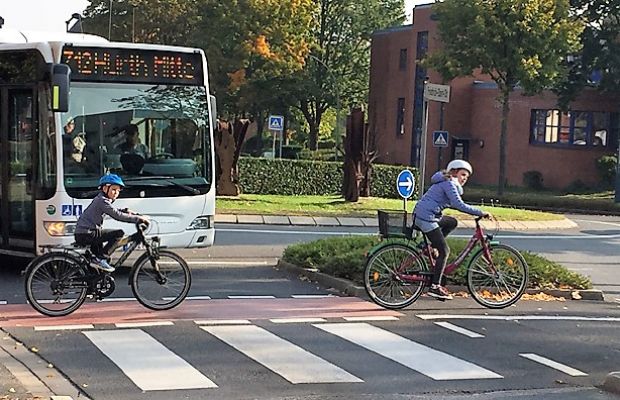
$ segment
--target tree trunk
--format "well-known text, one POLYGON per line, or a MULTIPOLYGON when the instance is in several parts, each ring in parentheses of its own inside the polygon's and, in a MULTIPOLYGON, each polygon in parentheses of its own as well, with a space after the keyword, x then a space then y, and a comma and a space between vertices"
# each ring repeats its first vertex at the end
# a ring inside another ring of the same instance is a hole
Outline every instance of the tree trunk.
POLYGON ((364 128, 364 112, 360 109, 355 109, 347 118, 347 132, 344 138, 344 159, 343 170, 344 174, 343 178, 342 193, 345 201, 352 202, 358 202, 360 195, 360 185, 363 178, 362 169, 361 171, 364 128))
POLYGON ((509 104, 510 88, 503 91, 501 100, 502 106, 502 116, 500 137, 499 144, 499 167, 497 195, 502 196, 503 195, 506 183, 506 163, 507 131, 510 108, 509 104))

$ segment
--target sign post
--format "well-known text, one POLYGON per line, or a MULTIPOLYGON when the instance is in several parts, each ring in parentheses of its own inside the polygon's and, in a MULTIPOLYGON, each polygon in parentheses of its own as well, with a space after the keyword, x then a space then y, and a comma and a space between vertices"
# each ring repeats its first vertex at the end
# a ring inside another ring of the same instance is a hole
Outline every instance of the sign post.
POLYGON ((279 158, 282 158, 282 147, 284 124, 284 117, 277 115, 270 115, 268 122, 268 129, 273 132, 273 137, 272 150, 275 159, 275 149, 276 135, 280 136, 279 137, 279 158))
POLYGON ((413 195, 415 188, 415 179, 413 174, 410 170, 406 169, 400 172, 397 178, 396 183, 396 187, 399 194, 403 199, 404 210, 407 211, 407 199, 413 195))
POLYGON ((426 155, 427 140, 428 118, 428 101, 435 101, 445 103, 449 103, 450 93, 450 85, 442 85, 429 83, 425 83, 424 90, 423 115, 422 138, 421 142, 420 165, 420 176, 419 181, 420 191, 424 190, 426 155))

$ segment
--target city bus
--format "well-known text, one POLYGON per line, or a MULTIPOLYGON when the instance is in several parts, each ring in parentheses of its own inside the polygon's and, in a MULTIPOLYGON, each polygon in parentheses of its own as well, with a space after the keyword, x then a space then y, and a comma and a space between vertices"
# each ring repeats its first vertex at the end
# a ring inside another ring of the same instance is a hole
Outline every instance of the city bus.
MULTIPOLYGON (((205 54, 201 49, 159 45, 113 42, 97 36, 73 33, 20 32, 0 28, 0 255, 31 256, 43 253, 51 245, 71 245, 77 219, 97 193, 98 180, 105 173, 115 173, 122 177, 126 185, 115 205, 148 216, 152 221, 147 234, 160 236, 162 246, 174 248, 206 247, 213 244, 215 203, 213 132, 216 112, 215 98, 210 95, 205 54)), ((133 226, 106 218, 103 228, 123 228, 127 234, 135 230, 133 226)))

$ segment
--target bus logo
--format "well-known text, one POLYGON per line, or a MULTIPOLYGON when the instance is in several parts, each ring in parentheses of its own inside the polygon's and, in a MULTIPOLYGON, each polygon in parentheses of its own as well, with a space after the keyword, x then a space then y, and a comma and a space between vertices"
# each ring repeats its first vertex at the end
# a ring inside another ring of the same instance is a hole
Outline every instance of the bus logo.
POLYGON ((53 205, 48 205, 46 209, 46 210, 49 216, 55 214, 56 210, 56 207, 53 205))

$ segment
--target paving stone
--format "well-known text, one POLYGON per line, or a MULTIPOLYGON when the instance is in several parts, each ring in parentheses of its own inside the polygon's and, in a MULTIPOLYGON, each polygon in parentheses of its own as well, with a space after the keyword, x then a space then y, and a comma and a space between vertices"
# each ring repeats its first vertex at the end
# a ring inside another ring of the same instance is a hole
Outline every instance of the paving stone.
POLYGON ((333 217, 314 217, 314 218, 316 225, 323 226, 340 226, 340 223, 337 218, 333 217))
POLYGON ((289 216, 290 223, 293 225, 310 225, 312 226, 317 225, 316 224, 315 220, 311 217, 299 216, 289 216))
POLYGON ((265 224, 280 225, 289 225, 290 223, 289 218, 286 216, 280 216, 265 215, 263 218, 265 224))
POLYGON ((215 219, 215 223, 237 223, 237 215, 233 214, 217 214, 216 212, 215 219))
POLYGON ((263 216, 261 215, 237 215, 237 219, 238 223, 243 224, 262 224, 264 223, 263 216))
POLYGON ((365 226, 364 222, 359 218, 347 217, 337 217, 337 219, 342 226, 352 226, 361 227, 365 226))
POLYGON ((378 219, 376 218, 360 218, 360 219, 364 224, 365 226, 374 227, 378 227, 378 219))

